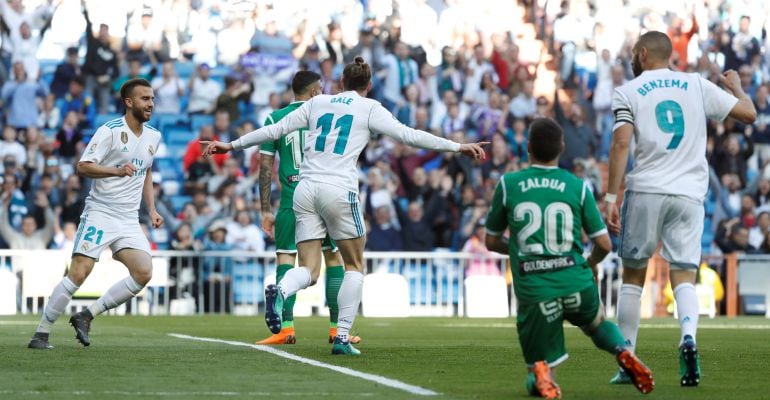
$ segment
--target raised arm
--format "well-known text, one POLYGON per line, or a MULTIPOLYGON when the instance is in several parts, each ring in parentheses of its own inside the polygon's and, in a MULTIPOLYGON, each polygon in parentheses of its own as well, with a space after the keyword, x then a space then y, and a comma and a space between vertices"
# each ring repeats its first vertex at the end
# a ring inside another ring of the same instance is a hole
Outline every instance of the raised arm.
POLYGON ((746 124, 753 124, 757 116, 756 110, 752 99, 743 91, 738 74, 733 70, 729 70, 720 76, 720 81, 725 87, 728 93, 726 93, 718 88, 709 81, 701 78, 701 80, 704 91, 704 100, 707 116, 720 120, 727 116, 734 118, 746 124))

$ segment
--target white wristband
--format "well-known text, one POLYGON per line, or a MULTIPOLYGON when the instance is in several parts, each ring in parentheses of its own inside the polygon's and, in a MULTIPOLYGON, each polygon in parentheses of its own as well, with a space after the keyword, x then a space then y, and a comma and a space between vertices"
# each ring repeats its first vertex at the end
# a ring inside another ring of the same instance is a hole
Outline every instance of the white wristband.
POLYGON ((607 193, 606 195, 605 193, 604 201, 608 203, 616 203, 617 199, 617 194, 607 193))

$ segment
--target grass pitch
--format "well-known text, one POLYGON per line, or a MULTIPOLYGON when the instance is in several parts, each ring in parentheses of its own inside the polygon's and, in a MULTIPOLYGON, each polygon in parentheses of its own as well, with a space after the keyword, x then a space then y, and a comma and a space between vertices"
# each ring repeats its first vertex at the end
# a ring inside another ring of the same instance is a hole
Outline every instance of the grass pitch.
MULTIPOLYGON (((261 317, 206 316, 184 317, 99 317, 93 322, 89 349, 78 345, 65 316, 60 319, 51 335, 52 351, 31 351, 25 347, 37 323, 37 316, 0 317, 0 399, 197 399, 290 397, 307 399, 334 398, 407 399, 424 397, 330 370, 286 359, 253 348, 180 339, 167 334, 172 333, 250 343, 269 334, 261 317)), ((396 380, 437 392, 442 399, 500 399, 525 398, 525 371, 513 319, 410 318, 406 319, 357 319, 356 331, 363 339, 360 357, 331 356, 326 318, 299 318, 296 323, 299 343, 278 348, 306 358, 396 380)), ((768 398, 764 384, 770 376, 765 363, 770 357, 770 320, 759 318, 702 320, 698 338, 703 374, 700 388, 680 388, 678 383, 677 324, 674 319, 645 320, 639 335, 639 356, 655 371, 656 387, 647 398, 666 399, 687 399, 768 398)), ((567 399, 628 399, 644 397, 630 386, 612 386, 607 383, 616 367, 613 357, 599 350, 578 329, 565 328, 570 359, 559 367, 557 379, 567 399)))

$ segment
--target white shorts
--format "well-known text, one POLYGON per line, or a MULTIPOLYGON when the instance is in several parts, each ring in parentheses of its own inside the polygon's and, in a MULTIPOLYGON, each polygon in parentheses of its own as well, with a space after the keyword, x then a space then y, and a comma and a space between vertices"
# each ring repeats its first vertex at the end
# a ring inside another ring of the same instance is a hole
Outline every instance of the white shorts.
POLYGON ((351 192, 343 188, 330 184, 305 180, 301 180, 295 189, 293 207, 296 218, 296 231, 295 235, 296 243, 317 239, 322 240, 328 234, 334 241, 358 238, 365 236, 363 217, 360 208, 357 193, 351 192))
POLYGON ((672 269, 697 268, 701 260, 701 240, 704 224, 704 207, 702 203, 690 198, 680 196, 633 192, 627 191, 622 205, 621 216, 622 227, 620 237, 619 255, 623 260, 623 265, 632 268, 641 268, 646 266, 648 260, 654 253, 660 241, 662 241, 661 256, 670 263, 672 269))
POLYGON ((149 243, 137 219, 118 218, 102 211, 86 208, 81 217, 74 243, 73 255, 80 254, 98 260, 101 253, 108 246, 114 255, 120 250, 128 248, 140 250, 150 253, 149 243))

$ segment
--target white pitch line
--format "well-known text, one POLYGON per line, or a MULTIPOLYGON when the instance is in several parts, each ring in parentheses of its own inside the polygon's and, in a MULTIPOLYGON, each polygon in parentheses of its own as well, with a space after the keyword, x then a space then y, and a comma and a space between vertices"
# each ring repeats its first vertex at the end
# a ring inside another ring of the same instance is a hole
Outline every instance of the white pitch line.
POLYGON ((427 396, 432 396, 441 394, 418 386, 408 384, 397 380, 373 374, 361 372, 345 367, 338 366, 303 357, 290 353, 267 346, 235 341, 231 341, 213 338, 199 337, 173 333, 169 333, 168 335, 176 338, 206 342, 227 344, 235 346, 247 347, 279 356, 288 359, 310 365, 335 371, 350 376, 356 377, 413 394, 427 396))

